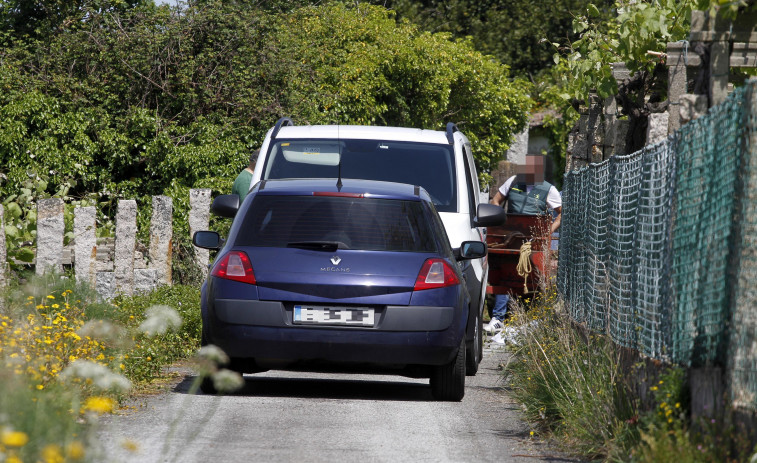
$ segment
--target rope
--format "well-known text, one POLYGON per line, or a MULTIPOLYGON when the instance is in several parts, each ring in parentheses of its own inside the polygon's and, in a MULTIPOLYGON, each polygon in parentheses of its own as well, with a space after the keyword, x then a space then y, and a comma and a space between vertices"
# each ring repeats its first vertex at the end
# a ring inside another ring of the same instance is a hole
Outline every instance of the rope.
POLYGON ((530 259, 531 253, 531 242, 527 241, 522 244, 520 248, 520 254, 518 263, 516 268, 518 275, 524 278, 524 288, 525 292, 528 292, 527 283, 527 279, 529 275, 532 271, 532 267, 530 259))

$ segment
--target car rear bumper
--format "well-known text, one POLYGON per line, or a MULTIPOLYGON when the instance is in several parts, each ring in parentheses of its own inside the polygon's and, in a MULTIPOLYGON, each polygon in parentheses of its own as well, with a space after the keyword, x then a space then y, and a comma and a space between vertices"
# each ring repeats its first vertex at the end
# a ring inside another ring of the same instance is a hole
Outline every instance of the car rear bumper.
POLYGON ((321 360, 331 362, 386 364, 442 365, 451 361, 456 353, 461 339, 465 332, 466 321, 465 314, 455 313, 460 310, 452 307, 392 306, 376 308, 376 321, 374 327, 299 326, 292 322, 292 305, 278 302, 222 299, 215 302, 211 317, 207 317, 205 331, 209 342, 222 348, 230 357, 287 360, 321 360))

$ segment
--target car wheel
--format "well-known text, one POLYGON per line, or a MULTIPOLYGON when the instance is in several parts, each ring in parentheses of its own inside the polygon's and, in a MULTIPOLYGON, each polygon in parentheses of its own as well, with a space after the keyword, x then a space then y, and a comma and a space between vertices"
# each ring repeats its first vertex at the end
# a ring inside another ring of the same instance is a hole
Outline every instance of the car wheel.
POLYGON ((476 315, 474 323, 474 338, 466 347, 466 376, 475 376, 479 368, 479 364, 482 360, 483 346, 482 321, 480 313, 476 315))
POLYGON ((465 376, 466 342, 463 336, 457 355, 450 364, 435 367, 430 378, 430 383, 434 398, 441 401, 461 401, 465 392, 465 376))

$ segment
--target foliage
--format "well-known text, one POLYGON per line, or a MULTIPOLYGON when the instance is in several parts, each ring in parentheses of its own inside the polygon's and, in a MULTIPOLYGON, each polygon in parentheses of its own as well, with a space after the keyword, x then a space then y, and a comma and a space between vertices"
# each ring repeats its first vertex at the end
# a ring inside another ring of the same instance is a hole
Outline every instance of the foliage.
POLYGON ((753 443, 754 432, 746 427, 746 422, 737 420, 730 411, 717 418, 701 418, 693 422, 690 418, 690 395, 685 368, 672 366, 657 370, 658 377, 648 389, 649 400, 643 401, 632 392, 638 389, 632 386, 640 374, 649 377, 635 367, 625 372, 621 358, 621 348, 613 344, 606 336, 588 332, 574 323, 561 311, 561 303, 550 289, 530 300, 517 303, 505 331, 513 357, 505 367, 507 387, 522 406, 526 416, 546 435, 553 437, 577 454, 612 461, 635 461, 730 462, 745 461, 757 450, 753 443))
POLYGON ((554 42, 555 52, 553 58, 556 63, 564 62, 568 72, 562 78, 563 98, 585 100, 594 89, 600 97, 604 98, 617 93, 617 83, 612 74, 612 63, 625 63, 631 72, 642 71, 652 72, 660 57, 648 54, 648 51, 665 52, 667 42, 680 40, 688 37, 691 8, 690 0, 632 1, 620 0, 615 3, 616 15, 610 22, 595 4, 590 4, 574 18, 572 28, 579 38, 564 46, 554 42))
MULTIPOLYGON (((419 24, 424 30, 450 32, 456 37, 470 36, 476 49, 491 55, 512 68, 514 74, 521 76, 533 76, 552 65, 552 54, 548 43, 577 38, 571 27, 573 16, 585 8, 585 2, 573 0, 561 0, 557 2, 510 2, 499 0, 476 1, 464 0, 443 1, 437 0, 395 0, 384 2, 379 0, 374 3, 384 3, 397 11, 398 17, 419 24)), ((611 1, 606 0, 604 10, 609 18, 611 1)))
POLYGON ((166 364, 192 355, 200 345, 199 294, 198 289, 180 286, 162 288, 154 293, 115 300, 116 305, 99 300, 91 289, 63 276, 46 275, 41 277, 31 277, 23 284, 15 283, 5 291, 0 312, 0 381, 4 387, 0 399, 0 459, 7 462, 19 457, 22 461, 106 461, 98 452, 97 443, 91 438, 99 415, 112 411, 131 383, 124 375, 139 385, 154 378, 166 364))
POLYGON ((237 173, 247 164, 249 152, 259 146, 266 132, 281 115, 291 116, 298 124, 334 123, 381 124, 440 129, 454 119, 472 140, 474 157, 483 176, 509 145, 512 134, 525 125, 530 101, 525 83, 510 80, 508 69, 476 51, 469 40, 452 41, 448 35, 423 32, 409 24, 397 24, 391 12, 378 6, 331 4, 295 8, 288 2, 225 2, 210 0, 170 7, 136 3, 101 4, 94 2, 66 3, 60 14, 69 15, 44 31, 21 37, 9 24, 12 7, 0 15, 0 102, 0 197, 11 198, 16 236, 8 237, 12 255, 21 261, 30 257, 22 248, 33 238, 35 200, 57 195, 97 205, 99 218, 113 217, 118 199, 138 199, 140 236, 146 237, 150 196, 163 193, 173 197, 177 233, 188 229, 186 192, 189 188, 210 187, 215 194, 228 192, 237 173), (34 194, 18 194, 23 187, 34 194))
POLYGON ((111 313, 113 320, 136 332, 138 327, 145 320, 145 308, 157 305, 168 305, 178 312, 183 321, 181 329, 156 336, 143 333, 136 334, 133 339, 134 344, 127 357, 123 359, 124 373, 128 378, 137 383, 150 381, 159 375, 163 367, 181 359, 191 357, 198 350, 201 329, 199 291, 196 287, 177 285, 162 287, 151 293, 129 297, 119 297, 112 302, 116 309, 111 313))
POLYGON ((738 425, 734 422, 730 413, 716 419, 702 417, 692 423, 689 417, 689 392, 686 386, 686 376, 683 368, 671 367, 662 374, 660 380, 649 389, 654 398, 654 408, 640 419, 640 442, 630 451, 633 461, 670 461, 711 463, 720 462, 746 462, 755 450, 750 438, 751 430, 743 428, 744 424, 738 425))
POLYGON ((526 417, 539 424, 545 432, 550 432, 581 454, 595 457, 609 455, 615 448, 626 446, 625 442, 633 440, 635 431, 627 422, 636 414, 631 395, 624 383, 618 360, 620 352, 606 337, 587 334, 574 328, 566 314, 560 312, 559 305, 555 305, 554 295, 540 295, 532 303, 529 312, 517 304, 509 325, 517 331, 516 344, 512 347, 513 359, 505 369, 509 389, 515 399, 523 405, 526 417))

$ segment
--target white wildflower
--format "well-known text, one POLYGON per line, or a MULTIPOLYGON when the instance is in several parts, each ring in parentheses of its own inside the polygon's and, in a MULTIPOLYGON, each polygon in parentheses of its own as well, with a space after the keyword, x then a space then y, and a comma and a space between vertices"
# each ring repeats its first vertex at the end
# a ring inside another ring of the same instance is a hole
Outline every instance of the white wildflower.
POLYGON ((170 330, 178 329, 182 323, 181 315, 174 309, 165 305, 154 305, 146 310, 146 320, 139 326, 139 330, 148 335, 156 335, 163 334, 170 330))
POLYGON ((76 360, 63 370, 60 376, 65 380, 73 378, 79 378, 85 380, 90 380, 94 386, 102 390, 113 390, 121 392, 127 391, 131 386, 130 381, 125 377, 113 372, 105 366, 88 360, 76 360))
POLYGON ((77 330, 77 334, 82 337, 91 337, 89 338, 105 341, 112 344, 118 344, 124 335, 124 330, 119 326, 104 320, 88 320, 82 327, 77 330))
POLYGON ((232 392, 243 387, 245 383, 242 375, 237 372, 226 369, 222 369, 212 374, 211 378, 214 386, 219 392, 232 392))
POLYGON ((214 345, 207 345, 200 348, 197 354, 198 357, 203 360, 207 360, 211 361, 216 364, 227 364, 230 360, 227 354, 220 348, 214 345))

